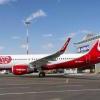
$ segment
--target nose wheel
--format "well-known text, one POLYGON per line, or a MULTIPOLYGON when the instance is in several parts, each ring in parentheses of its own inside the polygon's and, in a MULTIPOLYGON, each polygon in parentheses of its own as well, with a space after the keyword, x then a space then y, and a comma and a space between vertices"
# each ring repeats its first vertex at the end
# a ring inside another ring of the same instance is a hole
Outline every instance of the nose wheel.
POLYGON ((45 72, 41 71, 40 73, 39 71, 39 77, 45 77, 45 72))

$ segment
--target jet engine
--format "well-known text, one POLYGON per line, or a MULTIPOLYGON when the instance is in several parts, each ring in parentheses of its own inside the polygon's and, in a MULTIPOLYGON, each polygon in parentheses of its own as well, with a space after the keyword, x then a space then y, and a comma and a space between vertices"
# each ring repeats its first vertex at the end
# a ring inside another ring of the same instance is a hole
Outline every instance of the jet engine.
POLYGON ((11 70, 13 71, 11 72, 15 75, 22 75, 32 73, 34 72, 34 68, 27 65, 14 65, 11 70))

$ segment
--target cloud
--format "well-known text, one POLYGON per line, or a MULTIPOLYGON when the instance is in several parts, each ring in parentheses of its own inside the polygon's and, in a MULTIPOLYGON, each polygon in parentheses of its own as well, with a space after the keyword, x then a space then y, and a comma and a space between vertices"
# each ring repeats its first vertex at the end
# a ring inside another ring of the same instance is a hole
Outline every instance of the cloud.
POLYGON ((68 38, 69 37, 73 38, 75 35, 84 34, 89 34, 94 32, 87 30, 79 30, 75 32, 69 32, 68 38))
POLYGON ((47 16, 45 12, 41 9, 33 13, 27 18, 26 19, 25 21, 28 22, 30 22, 35 19, 38 18, 47 16))
POLYGON ((93 33, 92 31, 86 30, 80 30, 75 33, 80 33, 84 34, 93 33))
POLYGON ((27 48, 27 45, 26 44, 22 44, 21 47, 21 48, 25 48, 23 49, 27 48))
POLYGON ((17 36, 12 36, 11 38, 15 40, 19 40, 21 38, 17 36))
POLYGON ((1 51, 5 48, 3 46, 0 46, 0 51, 1 51))
POLYGON ((70 38, 68 37, 72 38, 77 34, 74 32, 68 32, 68 36, 66 33, 66 31, 64 35, 64 36, 59 38, 59 40, 64 41, 68 38, 70 38))
POLYGON ((44 49, 49 49, 53 48, 53 44, 52 43, 48 43, 44 45, 41 47, 44 49))
POLYGON ((10 2, 15 2, 17 0, 0 0, 0 5, 2 5, 6 4, 10 2))
POLYGON ((42 36, 47 38, 48 37, 52 37, 54 35, 52 34, 42 34, 44 35, 42 36))
POLYGON ((66 36, 72 38, 77 34, 74 32, 70 32, 68 36, 66 36))

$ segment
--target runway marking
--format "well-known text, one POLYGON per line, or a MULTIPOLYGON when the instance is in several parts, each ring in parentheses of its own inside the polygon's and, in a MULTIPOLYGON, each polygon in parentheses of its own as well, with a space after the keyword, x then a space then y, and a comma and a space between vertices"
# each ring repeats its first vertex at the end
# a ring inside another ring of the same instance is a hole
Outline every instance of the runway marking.
POLYGON ((44 85, 42 84, 47 85, 51 85, 54 86, 52 85, 56 86, 55 85, 59 87, 59 86, 63 87, 61 86, 84 86, 79 84, 73 85, 74 84, 70 85, 72 84, 59 83, 33 83, 31 84, 10 84, 0 85, 1 86, 22 86, 35 85, 35 84, 38 85, 44 85))
POLYGON ((64 84, 66 85, 57 85, 53 87, 80 87, 84 85, 70 85, 64 84))
POLYGON ((11 93, 1 93, 0 96, 7 95, 18 95, 31 94, 40 94, 53 93, 57 93, 70 92, 82 92, 86 91, 91 92, 96 91, 100 92, 100 88, 98 89, 87 89, 73 90, 63 90, 55 91, 57 90, 53 91, 45 91, 35 92, 37 91, 31 92, 21 92, 17 93, 19 92, 11 93))
POLYGON ((41 82, 42 83, 31 83, 19 84, 4 84, 0 85, 1 86, 9 86, 14 85, 12 86, 19 85, 17 86, 22 85, 36 85, 34 84, 39 85, 44 85, 42 84, 47 85, 60 85, 64 84, 69 85, 71 84, 67 84, 63 82, 51 83, 53 82, 49 83, 51 82, 46 83, 45 81, 45 83, 41 82))
MULTIPOLYGON (((25 86, 23 85, 36 85, 34 84, 39 85, 44 85, 42 84, 47 85, 53 85, 57 84, 58 85, 58 83, 31 83, 33 84, 29 83, 31 84, 6 84, 0 85, 1 86, 13 86, 17 85, 17 86, 21 85, 25 86)), ((64 83, 59 83, 59 84, 63 84, 64 83)))
POLYGON ((31 88, 29 87, 7 87, 3 88, 0 88, 1 89, 16 89, 14 88, 18 89, 16 88, 22 88, 20 89, 25 88, 23 89, 27 88, 31 88))

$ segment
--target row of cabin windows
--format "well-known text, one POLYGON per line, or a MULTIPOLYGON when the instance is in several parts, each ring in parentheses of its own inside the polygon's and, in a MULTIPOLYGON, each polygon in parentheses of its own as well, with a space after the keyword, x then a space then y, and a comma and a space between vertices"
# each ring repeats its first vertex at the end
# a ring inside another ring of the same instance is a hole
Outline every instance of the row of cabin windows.
POLYGON ((39 60, 36 58, 34 59, 12 59, 15 60, 39 60))
POLYGON ((57 58, 57 60, 65 60, 72 59, 74 58, 57 58))
MULTIPOLYGON (((12 59, 15 60, 34 60, 32 61, 37 60, 39 60, 37 58, 33 59, 34 58, 30 59, 12 59)), ((55 60, 65 60, 72 59, 74 58, 58 58, 55 60)))

